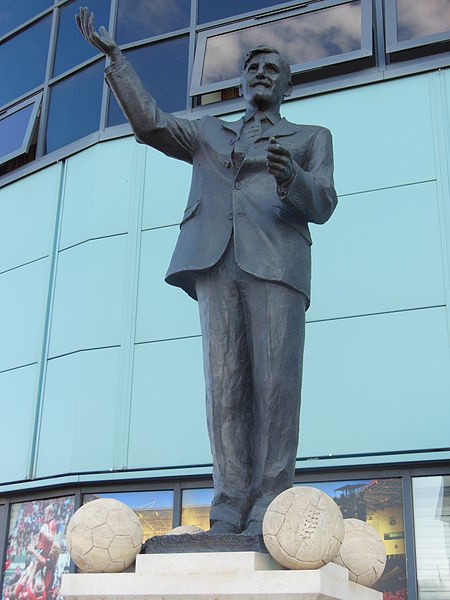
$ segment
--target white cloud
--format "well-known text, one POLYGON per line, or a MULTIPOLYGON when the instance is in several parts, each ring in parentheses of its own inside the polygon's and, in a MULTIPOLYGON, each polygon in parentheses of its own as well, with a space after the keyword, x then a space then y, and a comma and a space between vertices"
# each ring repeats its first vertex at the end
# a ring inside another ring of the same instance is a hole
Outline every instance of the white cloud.
POLYGON ((281 54, 292 64, 301 63, 347 52, 360 48, 361 32, 361 15, 359 3, 342 5, 281 20, 233 32, 212 37, 208 39, 204 65, 202 83, 206 83, 229 79, 240 75, 244 54, 251 48, 261 44, 268 45, 278 49, 281 54))
POLYGON ((127 3, 119 5, 118 21, 119 27, 123 26, 126 30, 149 31, 152 35, 171 30, 184 20, 182 11, 178 0, 147 0, 135 0, 132 11, 127 3))
POLYGON ((450 4, 449 0, 397 0, 398 27, 402 33, 401 39, 412 39, 450 30, 450 4))

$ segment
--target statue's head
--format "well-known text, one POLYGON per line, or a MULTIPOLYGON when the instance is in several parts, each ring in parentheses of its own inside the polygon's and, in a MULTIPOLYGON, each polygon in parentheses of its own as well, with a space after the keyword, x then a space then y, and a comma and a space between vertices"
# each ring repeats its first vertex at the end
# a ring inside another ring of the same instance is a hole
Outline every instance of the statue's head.
POLYGON ((241 79, 241 91, 248 104, 260 110, 274 109, 278 109, 285 96, 289 96, 292 90, 291 73, 290 66, 282 57, 277 49, 267 46, 258 46, 248 52, 245 57, 241 79))

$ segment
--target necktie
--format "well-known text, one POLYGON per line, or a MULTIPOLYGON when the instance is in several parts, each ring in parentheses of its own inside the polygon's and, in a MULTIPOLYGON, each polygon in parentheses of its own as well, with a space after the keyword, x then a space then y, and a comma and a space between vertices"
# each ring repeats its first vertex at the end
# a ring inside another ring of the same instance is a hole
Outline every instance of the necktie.
POLYGON ((256 113, 251 120, 244 124, 240 135, 234 147, 233 156, 233 160, 236 170, 239 168, 243 161, 246 153, 250 147, 258 137, 260 137, 263 131, 262 122, 264 118, 264 114, 256 113))

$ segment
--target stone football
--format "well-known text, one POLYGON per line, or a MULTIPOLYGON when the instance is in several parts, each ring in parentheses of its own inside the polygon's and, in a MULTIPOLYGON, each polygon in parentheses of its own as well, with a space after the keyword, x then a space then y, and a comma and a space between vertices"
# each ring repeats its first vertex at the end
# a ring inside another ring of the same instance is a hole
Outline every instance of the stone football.
POLYGON ((67 546, 73 561, 82 572, 120 572, 127 568, 134 560, 141 548, 143 534, 141 525, 137 516, 133 510, 118 500, 108 498, 104 498, 89 502, 78 509, 71 518, 68 525, 66 535, 67 546))
POLYGON ((293 487, 279 494, 268 507, 263 520, 263 532, 264 542, 271 556, 280 564, 291 569, 314 569, 319 568, 331 561, 339 552, 344 536, 344 521, 340 510, 336 503, 325 493, 317 489, 309 487, 293 487))
POLYGON ((351 518, 344 520, 345 530, 344 540, 339 553, 333 560, 336 564, 346 567, 349 572, 349 579, 354 582, 369 587, 373 586, 383 573, 386 562, 386 553, 383 541, 377 531, 373 527, 360 520, 351 518))

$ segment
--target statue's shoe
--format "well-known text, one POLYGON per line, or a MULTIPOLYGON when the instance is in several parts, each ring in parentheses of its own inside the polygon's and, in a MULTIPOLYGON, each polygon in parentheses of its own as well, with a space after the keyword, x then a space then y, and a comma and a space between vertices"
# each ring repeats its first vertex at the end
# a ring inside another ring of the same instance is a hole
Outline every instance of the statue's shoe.
POLYGON ((247 523, 246 528, 242 531, 240 535, 247 536, 262 536, 262 522, 254 520, 252 520, 247 523))
POLYGON ((209 531, 206 532, 206 534, 214 535, 219 534, 236 533, 234 534, 240 533, 240 528, 232 524, 225 521, 215 521, 211 526, 209 531))

